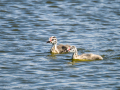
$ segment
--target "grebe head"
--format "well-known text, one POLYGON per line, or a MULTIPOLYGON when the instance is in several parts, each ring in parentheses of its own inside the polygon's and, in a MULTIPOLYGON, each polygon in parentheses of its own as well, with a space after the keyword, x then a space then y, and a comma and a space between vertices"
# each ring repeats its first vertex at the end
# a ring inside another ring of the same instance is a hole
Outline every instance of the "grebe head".
POLYGON ((74 46, 72 46, 67 49, 69 53, 70 52, 77 52, 77 48, 74 46))
POLYGON ((57 38, 54 36, 53 36, 48 39, 50 40, 46 42, 49 43, 56 44, 57 42, 57 38))

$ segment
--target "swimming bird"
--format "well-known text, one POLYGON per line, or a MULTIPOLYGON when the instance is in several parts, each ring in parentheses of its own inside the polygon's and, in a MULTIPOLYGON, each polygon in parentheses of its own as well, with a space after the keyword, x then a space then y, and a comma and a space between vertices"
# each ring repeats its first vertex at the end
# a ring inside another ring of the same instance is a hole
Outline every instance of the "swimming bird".
POLYGON ((68 52, 67 48, 68 49, 69 46, 70 48, 70 45, 62 45, 64 44, 57 45, 57 38, 55 36, 51 36, 49 39, 50 40, 46 42, 48 43, 51 43, 52 45, 52 47, 50 51, 53 53, 57 53, 55 54, 60 53, 64 53, 68 52))
POLYGON ((103 59, 100 55, 92 54, 86 54, 78 55, 78 52, 76 47, 74 46, 72 46, 68 48, 69 53, 70 52, 74 52, 72 56, 72 59, 83 60, 102 60, 103 59))

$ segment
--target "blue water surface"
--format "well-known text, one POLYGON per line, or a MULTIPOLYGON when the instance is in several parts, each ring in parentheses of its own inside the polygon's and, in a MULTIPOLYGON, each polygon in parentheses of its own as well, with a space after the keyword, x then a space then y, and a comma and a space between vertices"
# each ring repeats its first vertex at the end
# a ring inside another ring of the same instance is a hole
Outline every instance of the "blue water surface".
POLYGON ((0 0, 0 90, 119 90, 120 88, 120 0, 0 0), (51 44, 46 43, 51 36, 56 36, 58 40, 58 43, 74 45, 78 48, 78 54, 87 53, 92 53, 101 55, 105 59, 96 61, 86 62, 78 62, 72 60, 72 53, 62 54, 54 54, 56 55, 50 53, 51 44))

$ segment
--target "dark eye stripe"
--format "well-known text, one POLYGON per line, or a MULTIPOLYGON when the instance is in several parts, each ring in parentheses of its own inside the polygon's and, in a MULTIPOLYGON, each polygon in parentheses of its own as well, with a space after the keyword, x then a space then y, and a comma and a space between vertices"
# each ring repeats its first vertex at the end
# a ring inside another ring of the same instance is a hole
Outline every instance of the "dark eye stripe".
POLYGON ((52 39, 52 41, 55 40, 57 39, 52 39))

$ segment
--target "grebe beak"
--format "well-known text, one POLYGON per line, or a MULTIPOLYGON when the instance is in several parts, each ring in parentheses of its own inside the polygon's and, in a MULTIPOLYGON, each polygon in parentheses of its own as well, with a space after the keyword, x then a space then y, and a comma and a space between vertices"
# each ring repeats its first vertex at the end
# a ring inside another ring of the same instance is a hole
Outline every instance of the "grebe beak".
POLYGON ((47 43, 50 43, 50 41, 47 41, 47 43))

